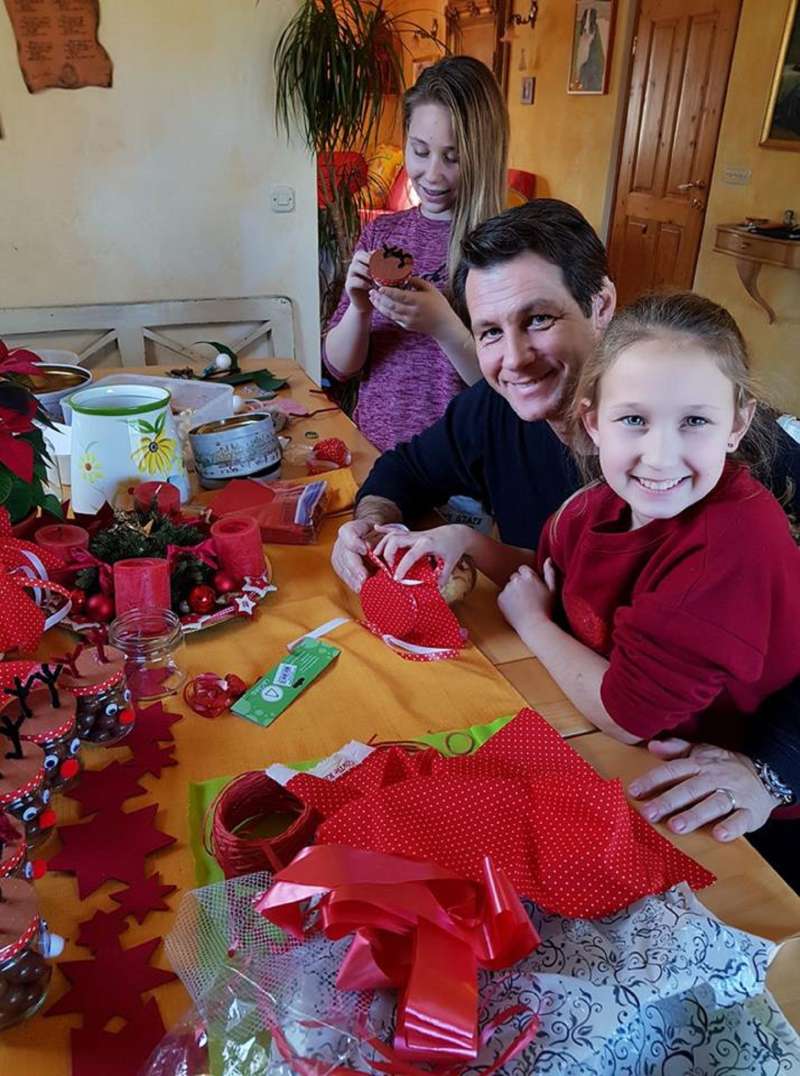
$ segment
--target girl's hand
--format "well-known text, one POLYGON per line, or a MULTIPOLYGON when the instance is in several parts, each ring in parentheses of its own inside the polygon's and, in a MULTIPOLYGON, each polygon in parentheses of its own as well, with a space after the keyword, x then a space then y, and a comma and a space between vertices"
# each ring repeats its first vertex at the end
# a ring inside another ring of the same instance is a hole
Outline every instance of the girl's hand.
POLYGON ((369 251, 360 250, 355 253, 348 269, 344 287, 352 306, 361 313, 369 313, 372 307, 369 294, 374 285, 368 269, 370 255, 369 251))
POLYGON ((498 605, 506 620, 521 635, 535 629, 538 624, 551 621, 557 586, 556 570, 549 557, 544 564, 543 580, 530 566, 524 565, 515 571, 498 597, 498 605))
POLYGON ((423 333, 437 340, 445 336, 454 319, 458 320, 447 299, 433 284, 418 277, 410 277, 408 283, 412 286, 406 289, 389 287, 374 288, 369 294, 369 299, 375 309, 407 331, 423 333))
POLYGON ((460 524, 440 526, 426 531, 409 532, 399 530, 390 524, 375 526, 375 531, 383 536, 375 547, 375 553, 391 566, 400 550, 407 550, 394 571, 394 579, 402 580, 414 564, 423 557, 431 555, 441 558, 443 564, 439 579, 441 584, 447 581, 453 569, 467 551, 473 534, 470 528, 460 524))

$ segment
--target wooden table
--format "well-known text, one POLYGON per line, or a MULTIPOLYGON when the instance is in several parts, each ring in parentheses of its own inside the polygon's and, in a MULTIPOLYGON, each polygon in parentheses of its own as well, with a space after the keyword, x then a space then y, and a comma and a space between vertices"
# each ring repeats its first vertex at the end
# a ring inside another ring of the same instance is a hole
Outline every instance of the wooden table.
MULTIPOLYGON (((266 730, 227 714, 211 723, 191 714, 179 699, 166 701, 169 709, 183 712, 186 718, 174 727, 179 765, 164 770, 160 779, 143 778, 149 794, 125 805, 128 810, 159 801, 158 826, 178 838, 174 846, 148 858, 149 872, 160 871, 162 883, 177 885, 181 894, 195 885, 192 858, 188 845, 187 784, 275 762, 329 754, 349 739, 378 731, 381 738, 396 739, 464 725, 451 711, 427 712, 424 707, 383 709, 377 699, 368 713, 353 713, 346 701, 328 695, 320 711, 320 690, 312 688, 266 730)), ((540 664, 529 656, 497 611, 494 585, 483 579, 459 613, 473 640, 503 677, 496 676, 484 661, 482 690, 492 702, 484 720, 517 710, 527 702, 539 710, 604 777, 618 776, 625 782, 653 765, 653 759, 641 748, 624 746, 596 731, 568 703, 540 664)), ((277 658, 265 641, 292 638, 293 618, 309 595, 322 590, 341 608, 356 613, 353 598, 329 570, 330 549, 342 519, 328 519, 315 546, 304 547, 303 573, 289 578, 284 569, 292 547, 268 546, 280 592, 271 596, 253 623, 232 623, 188 638, 186 664, 190 675, 207 670, 238 672, 249 683, 277 658)), ((713 912, 732 925, 777 940, 800 932, 800 900, 743 839, 723 846, 704 833, 678 838, 662 830, 668 838, 717 874, 719 881, 700 896, 713 912)), ((80 1027, 80 1016, 34 1020, 3 1033, 0 1043, 0 1071, 44 1076, 69 1074, 68 1027, 80 1027)), ((36 884, 50 928, 68 938, 67 959, 87 959, 88 951, 74 945, 77 922, 89 919, 95 910, 113 910, 109 895, 123 886, 108 882, 81 904, 73 877, 53 872, 36 884)), ((292 437, 302 444, 305 430, 315 430, 320 437, 341 436, 352 450, 355 476, 363 480, 376 453, 342 413, 330 412, 292 424, 292 437)), ((786 946, 772 966, 769 984, 790 1020, 800 1028, 799 945, 786 946)), ((312 409, 325 406, 325 398, 311 394, 312 384, 289 360, 269 360, 269 368, 290 380, 289 395, 312 409)), ((173 911, 151 913, 141 926, 132 921, 122 940, 126 947, 170 931, 179 893, 168 899, 173 911)), ((166 1026, 174 1025, 188 1006, 187 996, 178 982, 155 991, 166 1026)), ((125 748, 89 751, 88 766, 99 769, 114 757, 126 757, 125 748)), ((77 820, 77 804, 61 798, 56 806, 61 824, 77 820)), ((65 640, 55 630, 46 637, 48 653, 63 651, 65 640)), ((63 993, 63 978, 55 973, 49 1001, 63 993)), ((465 659, 459 659, 465 683, 474 672, 465 659)), ((167 967, 163 953, 154 962, 167 967)), ((414 666, 421 674, 434 666, 414 666)), ((345 628, 342 645, 349 645, 345 628)))

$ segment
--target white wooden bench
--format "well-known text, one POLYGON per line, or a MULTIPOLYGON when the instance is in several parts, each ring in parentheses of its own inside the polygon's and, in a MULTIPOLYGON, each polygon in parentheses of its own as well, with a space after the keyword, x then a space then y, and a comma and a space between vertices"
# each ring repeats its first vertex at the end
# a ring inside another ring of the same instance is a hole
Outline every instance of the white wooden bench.
POLYGON ((152 302, 41 307, 0 308, 0 337, 10 346, 66 347, 77 353, 82 364, 99 365, 142 366, 168 361, 160 352, 165 350, 192 362, 208 363, 209 353, 195 350, 194 344, 209 339, 209 329, 216 329, 211 338, 223 342, 241 357, 258 356, 295 358, 293 311, 291 299, 281 296, 256 296, 247 298, 176 300, 152 302))

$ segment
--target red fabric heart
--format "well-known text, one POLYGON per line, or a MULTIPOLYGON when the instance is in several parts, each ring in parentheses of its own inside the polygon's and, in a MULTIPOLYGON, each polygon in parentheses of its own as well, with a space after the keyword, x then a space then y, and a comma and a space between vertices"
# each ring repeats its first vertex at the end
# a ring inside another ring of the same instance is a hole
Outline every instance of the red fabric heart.
MULTIPOLYGON (((438 586, 441 563, 432 564, 427 557, 416 562, 402 582, 394 579, 391 568, 378 557, 370 555, 377 570, 363 585, 360 595, 365 627, 396 648, 400 655, 411 660, 435 660, 454 656, 465 644, 466 634, 441 595, 438 586), (441 653, 421 654, 404 651, 401 644, 437 650, 441 653)), ((401 557, 399 552, 395 565, 401 557)))

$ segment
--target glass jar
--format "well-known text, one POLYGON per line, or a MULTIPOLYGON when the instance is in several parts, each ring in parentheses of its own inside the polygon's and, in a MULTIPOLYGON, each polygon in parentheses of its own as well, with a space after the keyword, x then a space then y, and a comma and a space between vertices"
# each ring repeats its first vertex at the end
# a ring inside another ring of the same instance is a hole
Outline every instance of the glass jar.
POLYGON ((27 882, 15 878, 1 881, 3 915, 0 919, 0 1031, 33 1016, 44 1004, 53 969, 46 959, 46 955, 57 955, 60 939, 50 935, 38 912, 38 902, 32 886, 27 882))
POLYGON ((21 737, 22 741, 37 744, 44 752, 45 781, 49 788, 54 792, 63 790, 75 781, 81 772, 81 764, 79 756, 80 740, 77 734, 77 725, 75 711, 65 716, 62 709, 62 721, 56 724, 57 711, 49 711, 45 713, 34 712, 33 716, 22 726, 21 737))
POLYGON ((49 805, 51 793, 45 782, 44 753, 38 745, 27 743, 25 747, 25 756, 20 759, 0 759, 0 808, 14 816, 24 827, 26 843, 29 850, 43 843, 50 835, 56 820, 56 814, 49 805))
POLYGON ((76 722, 77 735, 84 743, 111 746, 123 740, 135 726, 135 711, 131 703, 131 695, 125 675, 125 655, 121 650, 108 646, 82 649, 71 663, 72 667, 62 673, 62 680, 75 698, 77 703, 76 722))
POLYGON ((155 700, 173 695, 180 691, 186 679, 186 674, 180 663, 185 644, 180 620, 173 611, 165 609, 131 609, 111 623, 109 630, 110 643, 126 655, 126 677, 135 702, 155 700))

